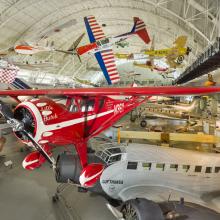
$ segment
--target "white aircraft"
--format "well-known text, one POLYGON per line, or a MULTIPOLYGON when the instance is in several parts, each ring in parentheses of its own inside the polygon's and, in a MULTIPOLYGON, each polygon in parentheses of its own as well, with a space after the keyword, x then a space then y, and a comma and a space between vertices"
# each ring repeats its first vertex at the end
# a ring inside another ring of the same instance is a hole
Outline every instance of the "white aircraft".
MULTIPOLYGON (((220 155, 213 153, 205 153, 180 149, 139 144, 129 144, 131 145, 105 148, 104 150, 96 153, 96 155, 89 154, 89 160, 98 162, 100 158, 105 167, 97 184, 89 187, 86 185, 90 180, 82 175, 79 180, 81 185, 86 190, 102 194, 110 200, 120 202, 121 211, 109 204, 108 207, 113 213, 118 219, 133 220, 151 220, 168 219, 166 215, 155 203, 170 200, 175 201, 182 197, 186 201, 205 206, 212 209, 220 210, 220 201, 218 205, 213 202, 219 199, 214 197, 215 195, 220 197, 220 155), (133 200, 140 199, 135 203, 133 200)), ((78 171, 77 160, 71 155, 64 154, 59 158, 57 166, 58 172, 57 181, 62 182, 70 180, 77 184, 78 180, 78 171), (73 168, 70 164, 76 163, 73 168), (71 166, 71 171, 67 168, 71 166), (68 158, 71 158, 72 163, 68 158)))

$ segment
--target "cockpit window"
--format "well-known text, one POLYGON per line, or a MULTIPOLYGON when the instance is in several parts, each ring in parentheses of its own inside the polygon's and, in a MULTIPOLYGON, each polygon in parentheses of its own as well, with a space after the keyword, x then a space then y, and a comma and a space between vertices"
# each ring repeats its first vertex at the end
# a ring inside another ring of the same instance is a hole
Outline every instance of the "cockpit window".
POLYGON ((107 38, 100 40, 101 44, 104 45, 109 43, 109 39, 107 38))
POLYGON ((89 111, 93 111, 94 110, 95 100, 83 100, 81 104, 81 110, 82 112, 89 111))
POLYGON ((110 157, 108 162, 111 163, 113 163, 121 160, 121 154, 117 154, 119 155, 115 155, 110 157))
POLYGON ((73 99, 72 97, 71 102, 69 106, 69 109, 67 109, 71 112, 78 112, 78 105, 77 107, 74 97, 73 99))
POLYGON ((121 149, 119 148, 109 148, 108 151, 113 154, 117 153, 121 153, 121 149))

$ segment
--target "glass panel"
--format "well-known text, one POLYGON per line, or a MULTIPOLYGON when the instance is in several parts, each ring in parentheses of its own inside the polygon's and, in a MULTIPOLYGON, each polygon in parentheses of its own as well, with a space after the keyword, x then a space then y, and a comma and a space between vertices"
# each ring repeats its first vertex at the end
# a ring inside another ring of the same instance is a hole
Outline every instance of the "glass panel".
POLYGON ((183 165, 182 167, 186 172, 190 169, 190 165, 183 165))
POLYGON ((178 169, 178 165, 176 164, 172 164, 171 163, 170 168, 173 169, 177 170, 178 169))
POLYGON ((137 169, 137 164, 139 163, 135 162, 128 162, 127 169, 133 169, 133 170, 137 169))
POLYGON ((95 100, 83 100, 81 104, 81 110, 82 112, 89 111, 93 111, 94 110, 95 100))
POLYGON ((202 166, 195 166, 195 172, 201 172, 202 168, 202 166))
POLYGON ((220 169, 220 167, 215 167, 215 173, 219 173, 220 169))
POLYGON ((150 171, 152 164, 153 163, 142 163, 142 167, 145 168, 149 169, 150 171))
POLYGON ((121 154, 118 155, 112 156, 111 156, 109 160, 109 163, 113 163, 121 160, 121 154))
POLYGON ((69 107, 69 111, 72 112, 78 112, 78 108, 76 104, 74 98, 73 100, 72 98, 71 103, 69 107))
POLYGON ((156 163, 156 168, 159 168, 163 170, 164 172, 165 164, 159 163, 157 165, 156 163))
POLYGON ((212 173, 212 167, 206 167, 206 169, 205 173, 212 173))

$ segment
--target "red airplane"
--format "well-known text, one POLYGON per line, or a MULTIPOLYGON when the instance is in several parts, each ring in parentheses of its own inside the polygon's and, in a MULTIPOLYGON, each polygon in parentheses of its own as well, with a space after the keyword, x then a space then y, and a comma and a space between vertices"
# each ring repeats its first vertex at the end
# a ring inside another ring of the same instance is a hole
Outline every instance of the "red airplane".
POLYGON ((97 135, 111 126, 124 115, 144 102, 152 96, 201 95, 220 92, 220 87, 182 87, 175 86, 171 87, 143 87, 121 88, 89 88, 67 89, 31 90, 4 90, 0 91, 0 96, 9 96, 17 99, 18 96, 25 96, 36 97, 26 101, 22 102, 18 104, 13 113, 5 103, 0 102, 0 111, 7 121, 12 127, 16 136, 28 145, 36 148, 36 150, 25 157, 23 164, 24 168, 31 170, 39 166, 47 160, 52 164, 55 169, 57 179, 63 181, 69 179, 73 172, 78 169, 80 173, 79 182, 87 186, 93 186, 98 180, 104 169, 104 165, 96 162, 88 162, 87 143, 89 139, 97 135), (59 156, 56 164, 52 156, 52 150, 53 146, 62 146, 72 144, 78 153, 78 157, 69 157, 62 162, 59 156), (66 98, 65 106, 56 102, 48 96, 61 96, 66 98), (119 96, 124 99, 115 99, 119 96), (63 176, 60 178, 61 172, 63 176))

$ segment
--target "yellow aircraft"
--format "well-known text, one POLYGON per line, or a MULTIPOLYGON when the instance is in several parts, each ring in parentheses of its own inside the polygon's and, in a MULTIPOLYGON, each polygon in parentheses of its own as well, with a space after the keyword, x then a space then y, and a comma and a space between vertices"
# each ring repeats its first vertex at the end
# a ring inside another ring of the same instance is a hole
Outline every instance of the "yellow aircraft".
MULTIPOLYGON (((143 55, 147 55, 150 56, 145 58, 150 58, 150 60, 154 59, 155 58, 161 58, 165 57, 166 59, 166 63, 170 66, 168 67, 173 68, 182 67, 182 63, 185 55, 188 55, 191 50, 189 47, 185 47, 187 39, 187 37, 185 36, 179 36, 174 42, 174 46, 170 48, 161 49, 157 50, 154 49, 154 41, 152 38, 152 44, 150 49, 149 50, 145 50, 143 55)), ((115 56, 120 59, 134 59, 135 55, 138 56, 138 54, 130 54, 120 53, 116 53, 115 56)))
POLYGON ((171 68, 176 68, 182 64, 185 55, 188 55, 191 50, 189 47, 185 47, 187 39, 187 36, 179 36, 174 42, 174 46, 170 48, 155 50, 146 50, 145 49, 144 54, 151 56, 155 57, 154 58, 158 57, 157 58, 165 57, 167 61, 167 63, 170 67, 171 68))

